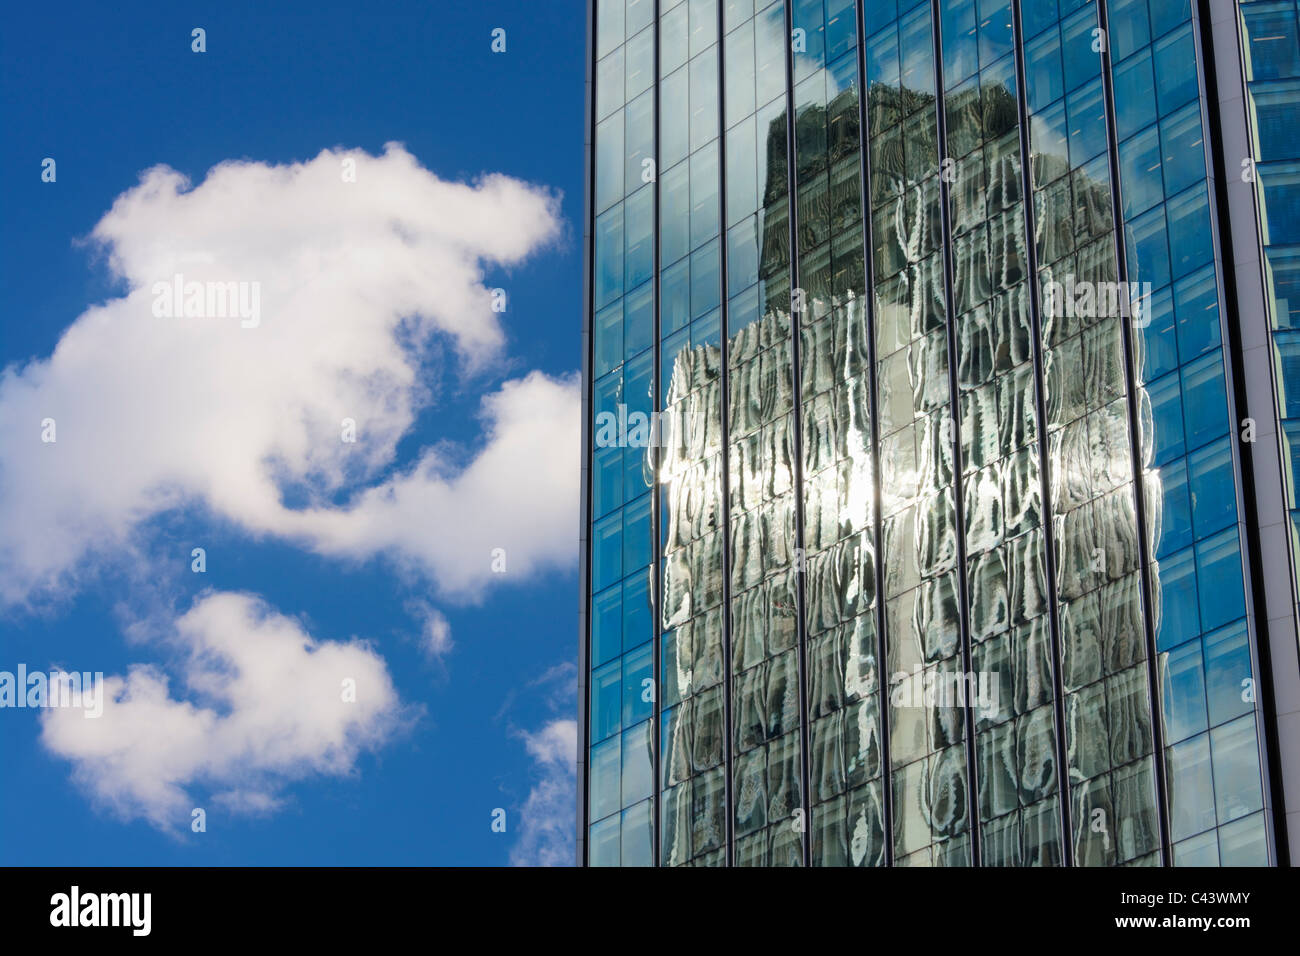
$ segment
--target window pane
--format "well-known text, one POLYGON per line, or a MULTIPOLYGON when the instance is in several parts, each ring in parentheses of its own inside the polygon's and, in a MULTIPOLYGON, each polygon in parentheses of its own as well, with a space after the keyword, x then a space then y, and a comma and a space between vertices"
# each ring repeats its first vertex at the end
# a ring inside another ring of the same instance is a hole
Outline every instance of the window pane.
POLYGON ((617 732, 621 725, 622 699, 622 667, 621 660, 616 660, 592 672, 591 701, 591 737, 593 741, 600 741, 617 732))
POLYGON ((622 718, 623 726, 630 726, 638 721, 647 719, 653 712, 653 646, 648 643, 642 647, 624 656, 623 663, 623 691, 622 718))
POLYGON ((1216 824, 1214 783, 1210 762, 1210 735, 1203 735, 1167 749, 1167 772, 1169 779, 1170 819, 1171 839, 1179 840, 1211 828, 1216 824))
POLYGON ((593 825, 589 828, 588 849, 590 865, 596 867, 616 867, 620 865, 620 818, 615 816, 593 825))
POLYGON ((590 819, 599 820, 620 809, 621 769, 621 744, 619 739, 613 738, 592 747, 590 764, 589 779, 590 819))
POLYGON ((1200 612, 1203 630, 1210 631, 1231 622, 1245 613, 1237 530, 1235 526, 1197 545, 1198 578, 1208 585, 1201 588, 1200 612))
POLYGON ((754 38, 752 26, 747 24, 742 28, 728 35, 724 46, 725 90, 725 121, 728 126, 732 126, 755 111, 755 85, 754 38))
POLYGON ((720 233, 720 193, 718 151, 718 144, 714 142, 692 155, 689 165, 691 202, 690 219, 690 245, 693 250, 720 233))
POLYGON ((660 16, 660 76, 666 76, 685 64, 689 58, 688 9, 684 2, 660 16))
POLYGON ((652 180, 654 149, 653 92, 645 92, 625 109, 625 122, 626 126, 624 188, 627 193, 633 193, 652 180))
POLYGON ((1162 696, 1164 703, 1166 743, 1176 743, 1206 729, 1205 693, 1201 641, 1192 640, 1161 656, 1162 696))
POLYGON ((622 800, 625 805, 650 797, 652 790, 652 760, 650 722, 646 721, 625 732, 622 737, 622 800))
POLYGON ((647 800, 623 812, 622 818, 622 845, 621 866, 626 867, 648 867, 653 865, 652 848, 653 843, 652 826, 652 803, 647 800))
POLYGON ((623 208, 619 205, 598 217, 596 223, 594 285, 594 307, 599 309, 620 296, 623 290, 623 208))
POLYGON ((624 303, 624 333, 625 357, 630 359, 651 346, 653 337, 653 285, 646 283, 626 296, 624 303))
POLYGON ((691 61, 689 66, 690 98, 690 149, 694 151, 718 136, 718 65, 716 48, 712 48, 691 61))
POLYGON ((718 307, 720 303, 720 282, 719 243, 714 240, 691 256, 691 317, 697 318, 718 307))
POLYGON ((1170 37, 1157 43, 1154 49, 1156 84, 1156 97, 1160 113, 1165 116, 1198 96, 1198 75, 1194 66, 1197 60, 1190 24, 1170 37))
POLYGON ((1263 806, 1254 717, 1248 715, 1211 732, 1216 798, 1219 821, 1225 823, 1259 810, 1263 806))
POLYGON ((622 588, 614 587, 598 594, 592 601, 591 640, 591 665, 597 666, 610 660, 622 653, 622 635, 623 631, 622 608, 622 588))
POLYGON ((651 618, 652 610, 650 603, 649 576, 648 572, 644 574, 634 574, 622 584, 622 651, 628 651, 651 639, 653 631, 651 618))
POLYGON ((1216 726, 1250 711, 1254 697, 1251 675, 1251 665, 1245 623, 1239 622, 1205 638, 1206 678, 1210 725, 1216 726))
POLYGON ((1190 456, 1188 460, 1189 479, 1196 534, 1197 538, 1203 538, 1226 527, 1236 519, 1234 475, 1229 441, 1225 439, 1190 456))
POLYGON ((623 112, 619 111, 596 128, 596 207, 598 211, 603 210, 622 197, 624 185, 624 171, 623 112))
POLYGON ((593 345, 594 357, 592 374, 598 378, 622 364, 624 354, 623 343, 623 314, 621 299, 596 315, 594 326, 594 341, 593 345))
POLYGON ((688 93, 688 70, 684 67, 664 79, 660 86, 660 169, 669 169, 686 156, 689 150, 690 120, 688 93))

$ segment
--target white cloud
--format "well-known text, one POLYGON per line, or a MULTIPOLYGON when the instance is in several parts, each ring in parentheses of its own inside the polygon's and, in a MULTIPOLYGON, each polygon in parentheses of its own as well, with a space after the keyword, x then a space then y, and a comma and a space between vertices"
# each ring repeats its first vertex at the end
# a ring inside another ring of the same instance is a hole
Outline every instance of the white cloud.
POLYGON ((566 563, 576 554, 577 466, 579 451, 579 386, 575 377, 557 381, 535 371, 523 379, 509 382, 482 401, 488 441, 471 464, 458 471, 442 463, 436 450, 428 451, 413 468, 363 492, 350 507, 281 512, 275 525, 279 532, 307 539, 321 552, 358 558, 386 554, 430 573, 444 594, 475 597, 493 577, 494 551, 501 549, 505 581, 566 563))
POLYGON ((90 719, 75 707, 42 711, 42 742, 51 752, 73 762, 75 778, 96 798, 123 818, 143 818, 162 829, 179 829, 189 824, 191 809, 209 798, 232 812, 259 814, 277 809, 284 784, 310 775, 351 773, 360 754, 381 744, 399 726, 401 705, 383 659, 364 642, 316 641, 295 620, 277 614, 250 594, 210 592, 175 622, 176 635, 186 654, 180 669, 184 690, 176 697, 165 675, 153 667, 135 666, 125 675, 106 678, 103 716, 90 719), (345 681, 353 682, 355 700, 346 700, 345 681))
POLYGON ((392 474, 397 443, 432 399, 424 373, 440 341, 449 342, 469 374, 500 360, 505 336, 483 270, 516 263, 559 236, 557 198, 504 176, 488 176, 471 185, 440 181, 398 145, 378 156, 331 150, 298 165, 224 162, 193 188, 173 169, 155 167, 116 201, 91 234, 126 287, 123 296, 89 308, 68 328, 50 357, 7 368, 0 382, 0 603, 21 603, 69 582, 74 572, 132 547, 141 523, 173 508, 199 505, 255 534, 278 535, 327 555, 359 559, 383 556, 429 577, 445 596, 475 599, 492 580, 490 549, 504 548, 510 578, 574 559, 580 390, 574 377, 556 380, 534 371, 483 398, 484 445, 463 468, 435 448, 423 449, 413 465, 392 474), (238 318, 160 318, 154 314, 154 285, 180 273, 186 281, 258 283, 261 321, 245 329, 238 318), (356 183, 344 183, 340 170, 345 159, 356 160, 356 183), (56 443, 41 442, 42 420, 56 421, 56 443), (343 419, 356 421, 357 442, 341 441, 343 419))
POLYGON ((450 623, 442 612, 424 601, 413 601, 407 603, 407 611, 419 622, 420 630, 417 636, 417 642, 425 656, 431 660, 439 660, 453 648, 450 623))
POLYGON ((518 866, 569 866, 574 864, 575 856, 574 838, 576 785, 577 723, 570 719, 552 720, 535 734, 524 733, 525 746, 535 765, 537 778, 521 811, 521 836, 511 853, 511 864, 518 866))

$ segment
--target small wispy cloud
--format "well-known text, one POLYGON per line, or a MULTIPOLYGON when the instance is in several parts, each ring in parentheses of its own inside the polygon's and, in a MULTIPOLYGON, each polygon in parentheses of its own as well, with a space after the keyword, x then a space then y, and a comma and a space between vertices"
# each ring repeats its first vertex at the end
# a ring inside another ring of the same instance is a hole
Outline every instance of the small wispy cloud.
POLYGON ((439 661, 452 650, 453 644, 450 623, 444 613, 426 601, 407 601, 406 610, 413 617, 419 628, 416 638, 416 642, 425 658, 431 661, 439 661))
POLYGON ((535 733, 521 733, 526 749, 533 761, 535 780, 520 813, 520 836, 509 856, 513 866, 570 866, 575 864, 575 837, 577 723, 571 719, 558 719, 550 722, 535 733))

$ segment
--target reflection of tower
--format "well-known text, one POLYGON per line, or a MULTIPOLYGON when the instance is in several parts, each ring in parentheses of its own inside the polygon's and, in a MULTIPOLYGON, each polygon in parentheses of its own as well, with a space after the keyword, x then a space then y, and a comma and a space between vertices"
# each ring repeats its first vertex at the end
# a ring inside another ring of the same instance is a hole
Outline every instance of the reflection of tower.
POLYGON ((744 290, 732 287, 729 314, 729 475, 723 475, 720 347, 712 341, 679 348, 662 383, 664 431, 671 443, 662 452, 659 476, 663 514, 662 695, 662 854, 664 862, 717 861, 726 841, 723 735, 729 733, 734 757, 733 802, 737 837, 764 832, 764 860, 771 851, 797 862, 801 855, 800 835, 789 828, 768 830, 769 822, 786 821, 801 803, 798 734, 800 706, 796 647, 795 506, 791 326, 789 316, 772 305, 788 302, 790 253, 786 114, 771 110, 756 118, 758 194, 750 255, 758 282, 744 290), (730 575, 732 727, 725 727, 722 631, 726 614, 722 605, 724 573, 730 575), (723 494, 729 495, 731 528, 724 528, 723 494), (725 533, 730 540, 730 570, 723 567, 725 533))
MULTIPOLYGON (((742 830, 765 828, 769 815, 784 821, 798 804, 798 687, 795 660, 795 615, 792 405, 788 316, 772 313, 744 327, 731 340, 731 476, 731 587, 736 811, 742 830)), ((659 476, 664 498, 664 712, 663 727, 665 860, 679 863, 721 847, 724 836, 722 600, 723 563, 720 350, 712 345, 682 348, 674 359, 666 394, 664 420, 669 443, 663 452, 659 476)), ((797 835, 779 843, 788 852, 799 853, 797 835)))
MULTIPOLYGON (((872 87, 872 114, 901 117, 899 126, 874 133, 872 183, 884 563, 889 672, 954 668, 960 658, 962 626, 957 574, 966 575, 971 665, 1000 674, 1009 706, 974 720, 985 860, 1050 863, 1059 860, 1056 735, 1064 735, 1076 859, 1085 863, 1133 859, 1156 847, 1156 830, 1138 535, 1121 317, 1117 314, 1044 317, 1036 340, 1029 283, 1064 279, 1100 286, 1117 281, 1110 184, 1073 169, 1036 127, 1031 169, 1023 176, 1015 97, 1002 85, 985 83, 948 94, 948 154, 956 157, 951 180, 951 301, 945 301, 937 156, 930 119, 933 99, 872 87), (1103 806, 1125 845, 1095 846, 1086 825, 1090 812, 1103 806), (954 404, 960 411, 961 477, 954 476, 946 431, 954 404), (1060 609, 1061 652, 1054 662, 1048 649, 1051 591, 1060 609), (1052 670, 1059 671, 1066 726, 1054 726, 1052 670), (1026 237, 1025 180, 1031 185, 1035 236, 1026 237), (1047 528, 1054 536, 1055 579, 1048 579, 1047 528), (1046 511, 1039 462, 1045 451, 1050 479, 1046 511), (1040 414, 1034 365, 1042 361, 1044 394, 1040 414), (965 520, 956 528, 958 489, 965 520), (949 363, 958 393, 949 392, 949 363), (959 544, 967 567, 956 567, 959 544)), ((960 713, 940 708, 929 714, 891 708, 891 759, 900 833, 896 853, 959 862, 964 855, 966 769, 960 713)), ((1158 514, 1161 491, 1148 480, 1147 503, 1158 514)))
MULTIPOLYGON (((1230 124, 1279 137, 1275 96, 1293 79, 1274 4, 1210 2, 1248 31, 1250 63, 1289 72, 1246 80, 1267 115, 1205 110, 1240 71, 1201 72, 1201 14, 1138 4, 1145 27, 1110 5, 1125 42, 1092 54, 1095 27, 1110 29, 1104 4, 660 4, 657 18, 614 0, 594 25, 593 395, 607 405, 620 354, 645 396, 652 380, 671 442, 650 460, 655 540, 646 548, 650 496, 619 483, 590 513, 591 555, 615 563, 617 541, 661 590, 648 597, 598 574, 584 652, 599 646, 587 695, 599 704, 591 755, 599 799, 582 811, 589 860, 643 861, 651 832, 657 861, 672 864, 1083 865, 1270 860, 1271 813, 1260 720, 1277 748, 1277 714, 1239 691, 1255 678, 1256 635, 1282 620, 1286 687, 1295 686, 1291 580, 1262 593, 1293 526, 1277 500, 1274 435, 1246 449, 1231 434, 1248 391, 1252 410, 1275 399, 1300 331, 1247 325, 1264 295, 1257 286, 1255 217, 1284 206, 1283 168, 1262 171, 1226 225, 1236 177, 1222 156, 1250 155, 1249 141, 1226 148, 1230 124), (645 632, 653 606, 659 693, 651 708, 628 708, 628 689, 643 679, 648 648, 623 665, 623 723, 609 719, 618 675, 605 650, 620 607, 645 632), (909 702, 892 690, 997 680, 992 708, 909 702), (657 719, 655 801, 647 800, 640 736, 629 775, 627 729, 657 719), (632 161, 653 152, 661 174, 647 199, 632 161), (1131 282, 1149 296, 1140 323, 1127 308, 1131 282), (790 30, 807 28, 807 50, 792 49, 790 30), (1225 291, 1237 288, 1236 316, 1229 324, 1225 291), (624 733, 622 764, 613 755, 613 730, 624 733)), ((607 452, 589 490, 607 492, 615 465, 607 452)))
POLYGON ((662 417, 665 441, 658 476, 663 504, 663 600, 661 626, 664 637, 662 672, 663 849, 666 863, 685 863, 692 855, 691 847, 721 848, 725 841, 725 808, 723 770, 724 703, 722 694, 723 668, 721 441, 720 348, 713 345, 684 346, 673 360, 671 377, 665 384, 665 407, 662 417))
MULTIPOLYGON (((864 786, 880 772, 874 591, 875 573, 871 542, 872 485, 865 303, 852 296, 842 305, 813 299, 805 323, 809 341, 802 377, 814 397, 803 405, 810 707, 819 788, 830 800, 814 809, 864 863, 884 852, 879 788, 864 786), (850 797, 838 796, 857 783, 850 797)), ((799 797, 799 722, 793 493, 794 457, 789 316, 772 312, 740 330, 730 341, 730 475, 734 788, 738 831, 752 861, 769 863, 800 852, 797 831, 787 825, 792 813, 804 805, 799 797)), ((664 451, 659 476, 664 495, 664 727, 666 853, 669 862, 682 862, 715 845, 722 812, 718 769, 722 728, 721 579, 721 516, 719 351, 709 344, 678 351, 666 393, 664 451)))
MULTIPOLYGON (((1160 622, 1160 588, 1154 552, 1162 503, 1162 484, 1152 470, 1149 418, 1142 424, 1144 435, 1130 434, 1130 402, 1145 414, 1151 408, 1139 378, 1130 398, 1125 373, 1125 325, 1130 323, 1127 292, 1120 297, 1121 314, 1095 307, 1110 297, 1097 295, 1091 311, 1044 309, 1042 326, 1053 525, 1055 529, 1061 640, 1060 678, 1065 701, 1065 736, 1075 859, 1078 865, 1098 865, 1142 857, 1159 846, 1152 745, 1153 719, 1142 606, 1147 601, 1157 630, 1160 622), (1104 818, 1116 823, 1105 836, 1089 829, 1088 820, 1104 818), (1149 527, 1139 529, 1136 494, 1143 493, 1149 527), (1150 590, 1142 588, 1141 560, 1149 560, 1150 590)), ((1110 183, 1095 179, 1084 169, 1071 169, 1063 154, 1039 149, 1034 152, 1033 182, 1047 184, 1035 191, 1036 246, 1042 291, 1052 282, 1098 289, 1114 288, 1117 283, 1110 183)))

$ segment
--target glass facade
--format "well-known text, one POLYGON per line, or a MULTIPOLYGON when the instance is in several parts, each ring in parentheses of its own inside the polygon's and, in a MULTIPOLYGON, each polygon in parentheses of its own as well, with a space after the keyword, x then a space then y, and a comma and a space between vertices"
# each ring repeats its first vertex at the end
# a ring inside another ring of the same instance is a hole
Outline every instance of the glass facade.
POLYGON ((1240 31, 1246 82, 1247 112, 1259 227, 1265 266, 1265 306, 1270 324, 1278 408, 1282 423, 1285 490, 1292 527, 1293 548, 1300 554, 1300 414, 1300 218, 1300 126, 1300 28, 1296 1, 1282 2, 1244 2, 1240 4, 1240 31))
MULTIPOLYGON (((821 866, 1265 865, 1278 859, 1268 809, 1267 712, 1260 700, 1242 461, 1219 221, 1201 20, 1187 0, 593 0, 584 585, 581 861, 590 865, 821 866)), ((1240 4, 1282 421, 1300 443, 1300 404, 1287 401, 1288 374, 1299 396, 1300 298, 1300 194, 1287 184, 1300 181, 1300 31, 1295 0, 1240 4)), ((1286 484, 1295 516, 1298 469, 1286 484)))

